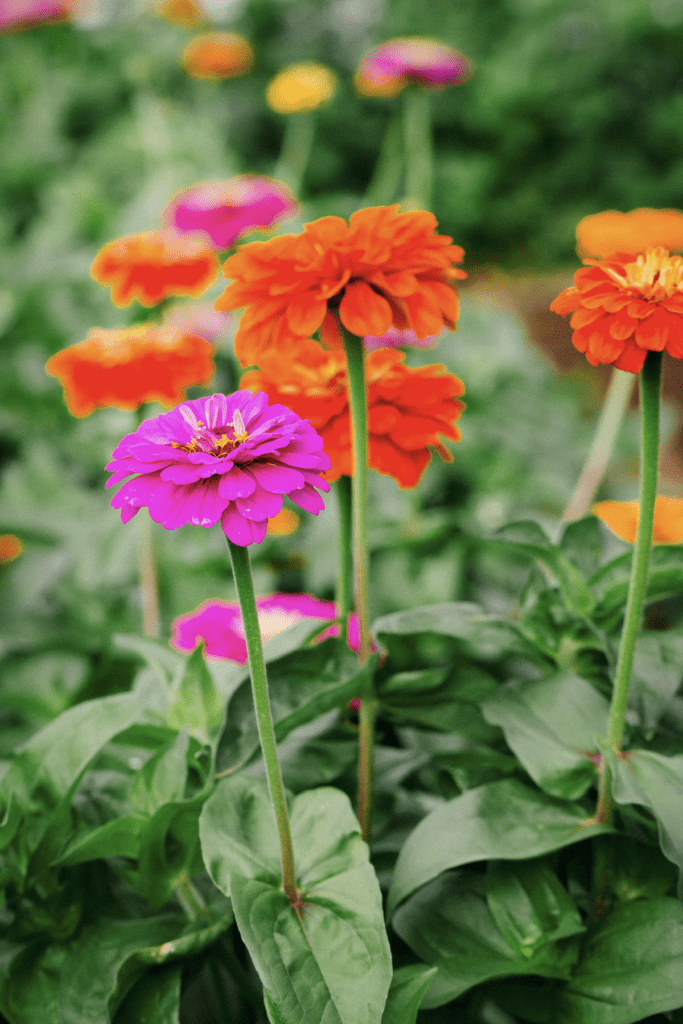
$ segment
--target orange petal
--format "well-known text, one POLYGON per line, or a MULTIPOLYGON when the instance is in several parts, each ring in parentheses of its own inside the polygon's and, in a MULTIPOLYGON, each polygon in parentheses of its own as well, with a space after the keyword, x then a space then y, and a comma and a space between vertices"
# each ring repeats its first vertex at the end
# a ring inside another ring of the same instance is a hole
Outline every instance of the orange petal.
POLYGON ((352 281, 346 288, 339 309, 339 317, 346 328, 354 334, 362 337, 369 334, 380 337, 388 331, 392 323, 392 310, 387 300, 372 289, 369 285, 362 281, 352 281))

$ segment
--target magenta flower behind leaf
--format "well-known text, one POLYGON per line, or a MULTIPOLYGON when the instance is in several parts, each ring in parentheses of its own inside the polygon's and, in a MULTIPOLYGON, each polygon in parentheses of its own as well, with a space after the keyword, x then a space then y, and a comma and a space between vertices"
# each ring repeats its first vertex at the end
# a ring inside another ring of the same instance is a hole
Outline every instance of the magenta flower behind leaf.
MULTIPOLYGON (((205 653, 210 656, 232 660, 244 664, 247 660, 247 651, 243 624, 238 601, 230 602, 209 599, 193 612, 178 617, 173 621, 171 645, 177 650, 188 653, 192 652, 200 641, 205 644, 205 653)), ((271 595, 255 598, 262 638, 265 643, 290 626, 305 619, 336 619, 337 609, 335 602, 321 600, 309 594, 276 593, 271 595)), ((348 645, 357 652, 359 643, 357 615, 353 612, 349 620, 348 645)), ((339 624, 333 624, 326 628, 315 640, 320 641, 340 634, 339 624)))
POLYGON ((431 350, 437 345, 441 337, 448 332, 445 327, 438 335, 431 335, 423 339, 419 339, 413 330, 391 327, 383 336, 367 335, 363 338, 365 351, 371 351, 381 348, 395 348, 412 347, 424 350, 431 350))
POLYGON ((270 227, 277 221, 294 215, 297 210, 296 200, 285 184, 270 178, 251 175, 242 175, 226 181, 205 182, 180 192, 165 210, 164 219, 166 226, 181 232, 200 232, 209 238, 217 250, 229 249, 240 236, 253 229, 270 227))
POLYGON ((121 510, 122 522, 127 522, 144 506, 154 521, 172 530, 190 523, 208 528, 220 522, 225 535, 239 547, 261 542, 266 535, 267 521, 281 510, 285 493, 303 509, 317 515, 325 506, 317 489, 329 492, 330 484, 319 475, 332 466, 319 435, 308 423, 282 404, 269 405, 267 395, 261 392, 238 391, 228 396, 220 394, 181 403, 169 412, 143 422, 134 433, 123 437, 106 469, 114 473, 106 486, 123 483, 110 505, 121 510))
POLYGON ((460 83, 470 76, 471 63, 466 56, 444 43, 426 37, 394 38, 374 48, 365 56, 356 73, 355 84, 358 92, 365 96, 394 97, 410 82, 416 83, 426 88, 436 90, 460 83))

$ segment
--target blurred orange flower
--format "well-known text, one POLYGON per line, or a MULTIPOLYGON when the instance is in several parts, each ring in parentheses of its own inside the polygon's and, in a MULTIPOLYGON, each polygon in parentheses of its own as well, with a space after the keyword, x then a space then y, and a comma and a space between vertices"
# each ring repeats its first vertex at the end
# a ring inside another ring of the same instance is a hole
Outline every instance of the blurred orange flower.
POLYGON ((670 255, 667 249, 659 246, 647 249, 639 255, 617 254, 609 260, 584 259, 587 268, 576 271, 573 287, 564 290, 551 304, 550 309, 562 315, 572 311, 571 325, 574 330, 572 341, 575 347, 585 354, 590 364, 609 363, 620 369, 635 373, 641 370, 648 350, 666 351, 675 358, 683 358, 683 257, 670 255))
MULTIPOLYGON (((617 536, 631 544, 635 544, 639 519, 639 501, 622 502, 607 500, 593 504, 591 511, 609 527, 617 536)), ((683 500, 664 496, 657 496, 655 502, 652 544, 680 544, 683 540, 683 500)))
POLYGON ((674 209, 639 208, 626 213, 610 210, 584 217, 576 227, 577 249, 580 256, 608 259, 616 254, 641 253, 647 248, 662 247, 672 252, 683 251, 683 213, 674 209))
POLYGON ((251 46, 245 38, 235 33, 209 32, 200 35, 191 40, 183 51, 181 60, 185 71, 191 76, 203 79, 220 80, 241 76, 249 72, 254 64, 254 54, 251 46))
POLYGON ((196 28, 203 23, 205 19, 203 9, 193 0, 158 0, 155 6, 155 13, 169 22, 188 28, 196 28))
POLYGON ((21 554, 24 549, 24 545, 21 539, 17 536, 13 534, 0 534, 0 564, 5 564, 15 560, 21 554))
MULTIPOLYGON (((457 442, 462 436, 455 424, 465 407, 458 397, 464 393, 463 382, 440 365, 412 368, 404 364, 405 354, 393 349, 377 349, 366 355, 369 444, 368 465, 380 473, 391 476, 403 489, 416 486, 430 460, 429 445, 446 461, 452 461, 452 455, 440 439, 440 435, 457 442)), ((271 348, 261 356, 261 368, 249 370, 242 378, 240 387, 267 392, 270 401, 282 403, 310 422, 323 438, 325 451, 331 459, 332 469, 324 475, 332 482, 342 475, 354 475, 346 372, 346 357, 343 351, 327 351, 313 339, 305 339, 287 352, 271 348)))
POLYGON ((266 533, 270 536, 285 536, 290 535, 295 532, 299 527, 301 520, 300 516, 291 509, 283 507, 277 514, 268 520, 266 533))
POLYGON ((452 265, 462 261, 465 252, 447 236, 436 235, 437 221, 433 214, 423 211, 398 213, 398 205, 362 209, 352 214, 348 224, 342 217, 326 216, 304 226, 304 232, 246 244, 224 263, 224 276, 234 279, 215 304, 220 311, 245 307, 235 338, 235 354, 244 366, 261 362, 262 354, 273 346, 281 350, 321 329, 322 342, 331 349, 342 345, 335 313, 347 329, 358 336, 385 334, 391 326, 414 330, 419 339, 439 333, 444 325, 454 329, 459 313, 458 296, 451 283, 467 274, 452 265))
POLYGON ((212 358, 213 348, 206 340, 195 335, 184 334, 173 328, 149 324, 114 330, 93 329, 85 340, 64 349, 52 356, 46 364, 46 371, 62 383, 69 412, 76 417, 87 417, 97 408, 112 406, 126 410, 135 410, 146 402, 157 402, 169 408, 183 401, 187 386, 207 383, 216 371, 212 358))
POLYGON ((190 236, 160 231, 151 231, 118 238, 101 248, 91 267, 90 274, 98 283, 112 286, 112 303, 118 307, 129 306, 135 298, 144 306, 153 306, 169 296, 200 296, 216 280, 219 270, 219 262, 213 250, 204 242, 190 236))

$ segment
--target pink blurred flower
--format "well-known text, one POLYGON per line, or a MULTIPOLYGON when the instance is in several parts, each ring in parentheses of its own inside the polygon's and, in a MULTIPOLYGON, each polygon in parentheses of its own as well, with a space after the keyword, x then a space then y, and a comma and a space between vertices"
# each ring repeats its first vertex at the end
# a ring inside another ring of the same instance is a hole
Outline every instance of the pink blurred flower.
POLYGON ((409 83, 413 82, 433 90, 438 90, 464 81, 471 73, 471 63, 465 55, 445 44, 426 37, 404 37, 388 41, 372 49, 361 62, 355 77, 355 84, 359 93, 369 96, 394 97, 409 83))
POLYGON ((211 181, 194 186, 179 193, 165 210, 164 219, 165 225, 181 232, 200 232, 209 237, 216 249, 223 250, 231 247, 238 237, 255 228, 269 227, 277 221, 295 215, 297 208, 296 200, 285 184, 270 178, 251 175, 242 175, 226 181, 211 181))
POLYGON ((9 31, 29 28, 46 22, 67 20, 74 14, 74 0, 0 0, 0 31, 9 31))
POLYGON ((196 335, 212 343, 224 338, 236 323, 236 319, 232 314, 215 310, 212 304, 191 301, 184 303, 179 303, 170 307, 164 311, 163 318, 164 325, 171 326, 182 333, 196 335))
POLYGON ((267 395, 261 392, 238 391, 228 396, 220 394, 185 402, 165 414, 144 421, 135 432, 122 438, 106 468, 113 473, 107 487, 124 482, 110 504, 121 511, 122 522, 127 522, 144 506, 153 520, 172 530, 190 523, 208 528, 220 521, 224 534, 240 547, 260 542, 265 538, 268 519, 281 510, 285 493, 303 509, 317 515, 325 506, 318 490, 329 491, 329 484, 319 475, 330 468, 330 458, 322 451, 323 441, 309 423, 281 404, 269 405, 267 395))
MULTIPOLYGON (((204 642, 206 654, 213 657, 224 658, 244 664, 248 660, 244 629, 238 602, 208 600, 193 612, 177 617, 172 624, 172 646, 179 651, 191 653, 200 641, 204 642)), ((309 594, 276 593, 271 595, 256 598, 256 602, 262 639, 265 643, 292 625, 306 619, 336 619, 337 607, 334 602, 321 600, 309 594)), ((348 640, 349 646, 357 653, 359 644, 357 616, 353 612, 349 621, 348 640)), ((331 636, 339 636, 341 626, 332 623, 314 639, 319 642, 331 636)))
POLYGON ((412 347, 427 351, 432 349, 436 346, 443 335, 447 332, 445 328, 438 334, 429 336, 423 339, 419 339, 413 330, 391 327, 383 336, 367 335, 363 338, 365 351, 370 351, 381 348, 397 348, 412 347))

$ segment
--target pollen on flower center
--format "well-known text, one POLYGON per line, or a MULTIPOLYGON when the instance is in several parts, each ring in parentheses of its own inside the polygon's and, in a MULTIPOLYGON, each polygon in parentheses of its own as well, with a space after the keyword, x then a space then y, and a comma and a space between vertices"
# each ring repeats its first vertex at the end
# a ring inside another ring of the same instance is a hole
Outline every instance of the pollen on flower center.
POLYGON ((197 420, 198 433, 193 436, 189 443, 171 442, 171 447, 191 453, 202 452, 218 458, 227 456, 238 446, 248 440, 250 436, 246 430, 240 410, 236 408, 233 414, 232 427, 233 437, 226 432, 226 428, 212 429, 207 427, 203 421, 197 420))
POLYGON ((683 258, 679 256, 670 256, 668 250, 662 247, 647 248, 635 261, 625 265, 625 272, 623 276, 611 269, 612 275, 618 283, 638 290, 644 299, 657 301, 669 297, 683 290, 683 258))

